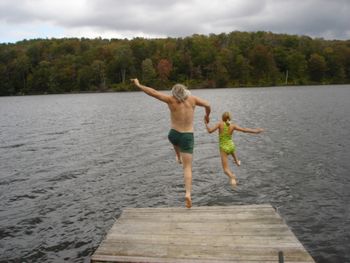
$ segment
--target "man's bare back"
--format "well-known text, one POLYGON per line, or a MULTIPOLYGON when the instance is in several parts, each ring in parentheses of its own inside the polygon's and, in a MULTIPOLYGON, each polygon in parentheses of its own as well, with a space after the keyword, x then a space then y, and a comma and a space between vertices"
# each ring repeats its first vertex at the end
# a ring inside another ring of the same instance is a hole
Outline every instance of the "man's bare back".
POLYGON ((194 96, 189 96, 184 102, 180 102, 176 99, 174 97, 170 97, 168 104, 168 106, 170 110, 171 124, 171 128, 176 130, 180 132, 193 132, 193 124, 194 112, 196 104, 196 102, 194 96))

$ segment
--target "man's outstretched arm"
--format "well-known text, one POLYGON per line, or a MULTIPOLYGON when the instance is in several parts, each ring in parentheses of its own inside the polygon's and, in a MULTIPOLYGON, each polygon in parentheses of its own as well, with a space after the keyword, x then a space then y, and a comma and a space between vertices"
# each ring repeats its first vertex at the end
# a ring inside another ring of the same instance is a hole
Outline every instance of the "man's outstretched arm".
POLYGON ((170 100, 170 96, 166 94, 160 92, 152 88, 142 85, 136 77, 135 79, 131 79, 131 80, 135 86, 136 86, 143 91, 148 95, 153 97, 164 102, 168 103, 170 100))
POLYGON ((196 105, 201 106, 205 108, 206 116, 205 114, 205 119, 206 123, 209 123, 209 118, 211 110, 211 108, 209 102, 205 100, 198 97, 195 97, 196 101, 196 105))

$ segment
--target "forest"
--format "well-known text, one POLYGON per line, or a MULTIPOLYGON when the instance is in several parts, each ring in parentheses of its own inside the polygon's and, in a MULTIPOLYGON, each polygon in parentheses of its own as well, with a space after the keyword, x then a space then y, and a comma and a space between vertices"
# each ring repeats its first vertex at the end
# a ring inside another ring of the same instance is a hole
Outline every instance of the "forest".
POLYGON ((297 85, 345 84, 350 83, 350 40, 327 40, 296 35, 276 34, 269 32, 243 32, 236 31, 229 33, 202 35, 196 34, 189 37, 149 39, 145 38, 123 39, 89 39, 83 38, 41 39, 25 40, 14 43, 0 43, 0 96, 36 94, 74 93, 91 92, 130 91, 136 88, 130 84, 129 78, 138 77, 141 82, 157 89, 170 89, 174 83, 182 83, 191 88, 257 87, 297 85))

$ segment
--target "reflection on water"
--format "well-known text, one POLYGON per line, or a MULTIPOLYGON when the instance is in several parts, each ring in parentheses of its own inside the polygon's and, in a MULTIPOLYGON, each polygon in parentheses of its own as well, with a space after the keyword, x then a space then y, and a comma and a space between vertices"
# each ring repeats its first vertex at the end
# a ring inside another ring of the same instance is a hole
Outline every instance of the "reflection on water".
MULTIPOLYGON (((0 261, 53 262, 62 261, 83 262, 91 255, 124 207, 163 207, 184 205, 184 191, 181 167, 176 164, 172 148, 167 139, 169 119, 167 106, 141 93, 127 93, 4 97, 0 98, 0 256, 0 261)), ((349 240, 350 220, 349 202, 350 110, 349 104, 350 86, 325 86, 321 87, 309 87, 194 90, 194 94, 210 100, 213 108, 212 121, 217 121, 223 111, 232 111, 234 121, 245 127, 263 127, 267 131, 261 135, 235 134, 238 155, 243 165, 238 168, 231 164, 239 180, 238 191, 233 193, 221 168, 216 135, 207 133, 202 122, 204 111, 197 108, 195 119, 195 144, 193 178, 193 205, 224 205, 263 203, 272 203, 317 262, 349 262, 350 254, 349 240)))

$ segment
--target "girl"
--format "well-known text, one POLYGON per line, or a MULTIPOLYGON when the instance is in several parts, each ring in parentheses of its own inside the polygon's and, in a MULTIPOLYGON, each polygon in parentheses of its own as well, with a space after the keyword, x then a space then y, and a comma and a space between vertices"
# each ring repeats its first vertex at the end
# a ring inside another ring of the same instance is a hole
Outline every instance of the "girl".
POLYGON ((228 155, 232 155, 237 166, 240 166, 240 162, 235 154, 235 146, 232 139, 233 131, 241 131, 239 132, 258 134, 264 130, 259 128, 257 129, 243 128, 235 124, 230 124, 231 116, 229 112, 224 112, 222 116, 222 120, 213 127, 211 129, 208 125, 207 119, 205 123, 208 133, 212 133, 217 130, 219 130, 219 145, 221 158, 223 169, 225 173, 229 178, 231 184, 234 189, 237 185, 236 177, 229 167, 228 160, 228 155))

